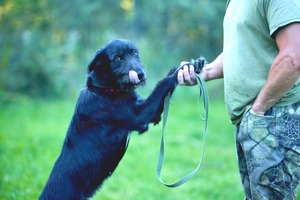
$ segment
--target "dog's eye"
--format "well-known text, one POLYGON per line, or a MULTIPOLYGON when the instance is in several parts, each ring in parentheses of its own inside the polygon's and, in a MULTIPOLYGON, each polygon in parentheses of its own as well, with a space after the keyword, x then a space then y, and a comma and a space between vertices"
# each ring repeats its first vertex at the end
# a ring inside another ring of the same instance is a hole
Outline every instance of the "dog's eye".
POLYGON ((136 51, 134 51, 133 54, 135 56, 139 56, 139 53, 136 51))
POLYGON ((120 61, 121 59, 122 58, 118 56, 114 58, 114 61, 120 61))

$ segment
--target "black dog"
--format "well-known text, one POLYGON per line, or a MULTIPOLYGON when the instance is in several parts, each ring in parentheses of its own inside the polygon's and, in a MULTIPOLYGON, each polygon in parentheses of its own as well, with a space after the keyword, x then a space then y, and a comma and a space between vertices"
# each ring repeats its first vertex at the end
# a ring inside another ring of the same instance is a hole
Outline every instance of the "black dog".
POLYGON ((163 103, 167 94, 173 92, 177 83, 177 69, 173 68, 165 78, 158 83, 153 91, 148 98, 143 99, 134 92, 135 87, 145 84, 145 70, 140 60, 138 51, 134 44, 126 40, 114 40, 103 48, 98 51, 88 67, 87 84, 87 88, 81 92, 70 124, 67 133, 61 153, 53 168, 48 181, 39 199, 64 200, 78 200, 86 199, 92 196, 100 186, 104 180, 112 174, 125 153, 128 143, 131 130, 143 133, 148 130, 149 123, 157 124, 160 120, 163 109, 163 103))

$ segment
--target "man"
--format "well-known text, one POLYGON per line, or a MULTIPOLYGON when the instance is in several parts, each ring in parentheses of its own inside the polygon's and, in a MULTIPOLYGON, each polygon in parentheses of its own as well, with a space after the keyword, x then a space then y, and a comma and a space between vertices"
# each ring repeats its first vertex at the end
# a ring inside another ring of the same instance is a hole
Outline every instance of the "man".
MULTIPOLYGON (((224 43, 223 52, 211 63, 204 68, 200 75, 207 81, 219 78, 224 78, 225 98, 226 107, 232 123, 236 125, 236 140, 240 174, 245 193, 246 199, 257 200, 273 200, 282 199, 291 200, 296 198, 300 177, 300 51, 300 0, 232 0, 228 2, 224 22, 224 43)), ((195 85, 195 79, 194 66, 185 66, 178 74, 178 83, 184 85, 195 85)))

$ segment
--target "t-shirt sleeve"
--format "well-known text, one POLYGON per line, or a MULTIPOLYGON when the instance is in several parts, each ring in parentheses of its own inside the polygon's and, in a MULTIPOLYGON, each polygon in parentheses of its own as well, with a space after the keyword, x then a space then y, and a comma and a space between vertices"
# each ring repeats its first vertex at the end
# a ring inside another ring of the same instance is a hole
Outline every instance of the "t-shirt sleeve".
POLYGON ((269 24, 270 36, 274 36, 273 34, 280 28, 285 26, 291 23, 298 22, 300 22, 300 0, 268 0, 266 6, 265 4, 268 23, 269 24))

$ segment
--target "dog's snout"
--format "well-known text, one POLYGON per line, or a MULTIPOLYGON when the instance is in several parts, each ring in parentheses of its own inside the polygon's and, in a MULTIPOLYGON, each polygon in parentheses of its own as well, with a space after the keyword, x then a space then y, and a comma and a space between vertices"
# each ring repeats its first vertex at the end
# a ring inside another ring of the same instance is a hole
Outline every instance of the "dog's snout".
POLYGON ((140 80, 144 79, 146 76, 145 70, 142 68, 135 68, 134 71, 136 71, 137 75, 140 80))

